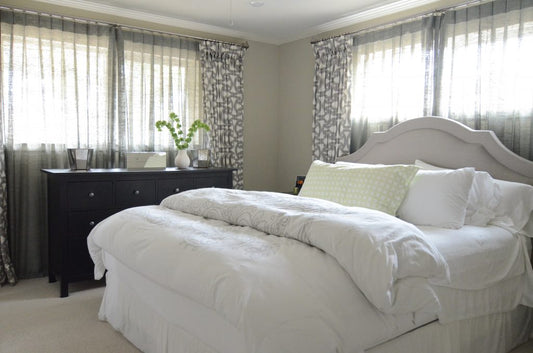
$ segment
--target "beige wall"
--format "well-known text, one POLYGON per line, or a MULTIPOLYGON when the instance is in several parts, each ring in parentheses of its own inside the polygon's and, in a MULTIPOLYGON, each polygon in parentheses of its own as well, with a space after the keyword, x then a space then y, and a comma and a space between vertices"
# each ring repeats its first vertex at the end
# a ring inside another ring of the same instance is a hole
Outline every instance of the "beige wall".
POLYGON ((278 131, 279 131, 279 103, 280 97, 278 93, 279 85, 279 46, 255 42, 250 42, 244 61, 244 177, 245 190, 266 190, 273 191, 277 190, 278 154, 280 150, 278 131))
POLYGON ((305 175, 312 160, 311 140, 312 126, 313 90, 314 68, 314 55, 309 40, 305 39, 280 46, 280 68, 279 72, 280 80, 279 90, 280 102, 279 149, 277 191, 288 191, 293 189, 297 175, 305 175))

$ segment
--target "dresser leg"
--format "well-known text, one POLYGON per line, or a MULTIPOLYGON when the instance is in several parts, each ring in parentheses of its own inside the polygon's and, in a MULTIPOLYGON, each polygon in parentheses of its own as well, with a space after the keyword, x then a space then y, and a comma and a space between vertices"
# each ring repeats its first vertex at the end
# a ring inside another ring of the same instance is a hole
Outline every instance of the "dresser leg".
POLYGON ((51 271, 49 271, 48 274, 49 283, 52 283, 57 281, 55 274, 51 271))
POLYGON ((61 278, 60 283, 60 297, 68 297, 68 280, 63 280, 65 279, 61 278))

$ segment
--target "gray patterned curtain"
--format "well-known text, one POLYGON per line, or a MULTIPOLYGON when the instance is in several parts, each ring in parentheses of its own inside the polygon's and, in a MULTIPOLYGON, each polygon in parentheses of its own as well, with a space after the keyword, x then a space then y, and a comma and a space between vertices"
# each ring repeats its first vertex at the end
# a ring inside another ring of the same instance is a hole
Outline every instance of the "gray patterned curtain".
MULTIPOLYGON (((17 281, 13 265, 11 260, 8 241, 7 216, 8 215, 7 208, 7 180, 5 170, 5 159, 3 139, 3 135, 1 132, 0 135, 0 286, 6 284, 14 285, 17 281)), ((0 131, 3 131, 3 110, 0 108, 0 131)), ((0 82, 3 82, 3 70, 0 70, 0 82)), ((2 95, 2 85, 0 85, 0 98, 2 95)))
POLYGON ((234 188, 243 189, 243 130, 244 110, 243 103, 244 99, 243 82, 243 58, 246 48, 237 45, 210 41, 205 41, 200 44, 200 49, 202 68, 202 80, 204 96, 204 111, 207 124, 211 127, 210 146, 212 153, 212 164, 216 167, 229 167, 238 169, 234 175, 234 188))
POLYGON ((0 160, 0 285, 8 284, 13 285, 15 284, 17 280, 14 269, 10 259, 7 235, 7 186, 5 170, 5 159, 3 151, 3 147, 1 147, 0 160))
POLYGON ((343 36, 317 42, 313 44, 315 57, 314 96, 312 141, 313 151, 313 158, 328 162, 334 162, 338 156, 349 154, 351 125, 350 120, 350 107, 351 103, 350 88, 351 81, 350 74, 352 58, 351 48, 353 39, 343 36))

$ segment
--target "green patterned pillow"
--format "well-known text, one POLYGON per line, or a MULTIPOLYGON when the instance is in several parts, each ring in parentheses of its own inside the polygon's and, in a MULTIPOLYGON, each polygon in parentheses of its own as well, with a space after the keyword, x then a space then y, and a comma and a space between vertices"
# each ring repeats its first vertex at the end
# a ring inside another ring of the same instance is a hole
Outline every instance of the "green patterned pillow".
POLYGON ((382 211, 391 215, 395 215, 408 191, 410 183, 420 167, 412 165, 375 165, 367 167, 351 166, 347 163, 339 164, 332 164, 314 160, 307 174, 299 195, 305 197, 319 198, 335 202, 347 206, 363 207, 382 211))

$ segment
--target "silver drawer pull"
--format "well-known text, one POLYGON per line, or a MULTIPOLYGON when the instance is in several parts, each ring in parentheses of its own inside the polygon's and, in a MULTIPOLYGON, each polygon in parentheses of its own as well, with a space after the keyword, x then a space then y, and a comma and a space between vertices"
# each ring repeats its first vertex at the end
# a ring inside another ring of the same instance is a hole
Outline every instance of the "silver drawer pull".
POLYGON ((92 192, 89 192, 88 195, 89 198, 92 198, 96 195, 92 192))
POLYGON ((90 221, 89 224, 89 226, 93 227, 96 223, 94 222, 96 221, 90 221))
POLYGON ((180 192, 180 188, 178 187, 174 189, 175 194, 176 193, 179 193, 180 192))
POLYGON ((140 191, 138 190, 134 190, 134 192, 132 192, 136 195, 139 195, 140 193, 140 191))

